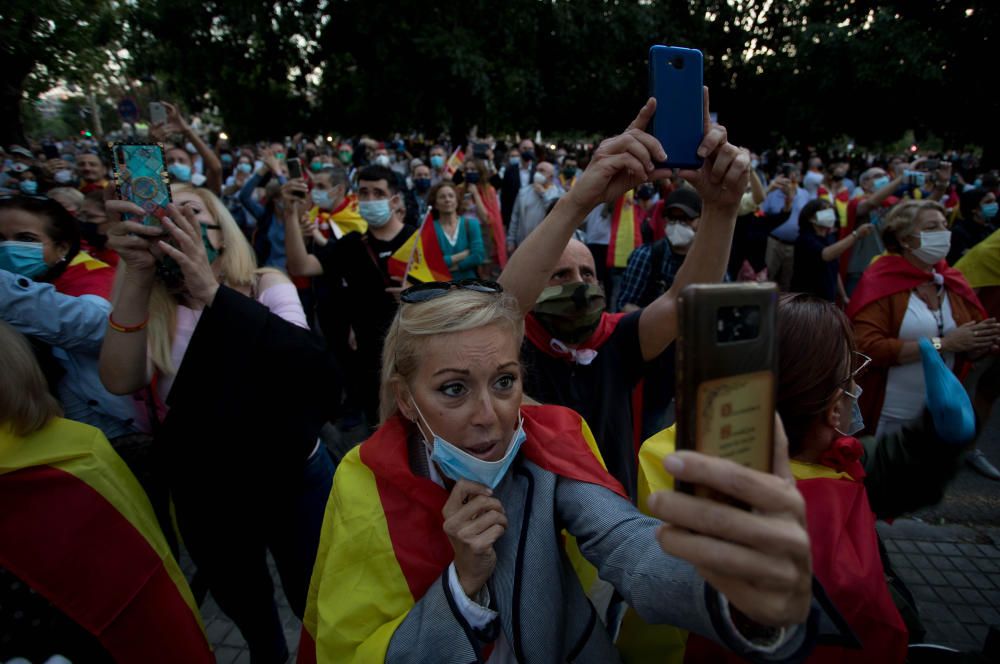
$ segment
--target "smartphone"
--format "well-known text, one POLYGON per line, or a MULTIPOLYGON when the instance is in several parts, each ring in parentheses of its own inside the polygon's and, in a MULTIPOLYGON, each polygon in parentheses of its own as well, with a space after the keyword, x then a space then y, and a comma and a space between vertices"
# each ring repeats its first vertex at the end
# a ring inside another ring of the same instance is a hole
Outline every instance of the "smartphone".
POLYGON ((941 161, 938 159, 928 159, 924 164, 924 169, 928 171, 934 171, 939 169, 941 165, 941 161))
MULTIPOLYGON (((762 472, 772 471, 777 365, 776 332, 775 320, 778 291, 775 283, 749 283, 733 284, 695 284, 684 288, 679 299, 679 334, 676 347, 677 420, 676 433, 677 448, 724 458, 762 472)), ((678 481, 677 490, 738 505, 738 501, 701 486, 678 481)))
POLYGON ((167 119, 166 108, 161 102, 154 101, 149 103, 149 112, 151 124, 156 125, 165 123, 167 119))
POLYGON ((298 179, 302 178, 302 169, 301 160, 298 158, 289 158, 286 162, 288 170, 288 175, 289 179, 298 179))
POLYGON ((142 220, 142 224, 160 226, 160 220, 166 207, 172 201, 162 145, 154 143, 114 143, 111 148, 114 176, 119 198, 132 202, 142 208, 146 213, 142 220))
POLYGON ((700 50, 660 45, 653 45, 649 52, 649 95, 656 98, 657 110, 650 124, 650 133, 660 141, 668 157, 666 162, 657 165, 661 167, 694 169, 701 167, 703 160, 696 154, 704 135, 703 55, 700 50))
POLYGON ((920 187, 924 186, 926 179, 926 171, 913 171, 906 169, 908 170, 904 170, 904 175, 906 184, 916 187, 920 187))

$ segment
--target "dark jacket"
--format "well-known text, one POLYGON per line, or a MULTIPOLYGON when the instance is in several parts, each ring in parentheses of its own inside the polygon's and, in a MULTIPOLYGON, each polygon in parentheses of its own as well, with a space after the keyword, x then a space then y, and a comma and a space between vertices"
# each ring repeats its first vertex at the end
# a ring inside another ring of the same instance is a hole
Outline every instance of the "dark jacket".
MULTIPOLYGON (((513 210, 521 187, 520 176, 520 167, 514 168, 508 165, 505 171, 500 193, 501 195, 501 210, 503 221, 505 228, 509 226, 513 210)), ((532 162, 530 170, 530 178, 533 178, 536 168, 536 162, 532 162)))

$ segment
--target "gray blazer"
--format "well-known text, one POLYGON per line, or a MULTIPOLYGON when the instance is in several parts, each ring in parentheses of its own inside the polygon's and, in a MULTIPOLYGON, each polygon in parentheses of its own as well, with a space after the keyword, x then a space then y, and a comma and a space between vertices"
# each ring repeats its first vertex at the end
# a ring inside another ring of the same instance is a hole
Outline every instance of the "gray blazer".
POLYGON ((621 661, 610 637, 583 590, 564 552, 560 534, 563 527, 576 537, 582 553, 648 623, 668 623, 703 635, 760 662, 801 658, 813 639, 800 625, 776 652, 766 656, 743 647, 729 620, 721 616, 718 593, 704 582, 689 563, 664 554, 654 536, 661 522, 643 515, 627 500, 600 486, 560 477, 520 457, 493 493, 505 507, 509 527, 495 545, 498 562, 488 585, 492 608, 500 614, 484 631, 473 630, 460 613, 449 588, 447 570, 416 604, 394 633, 385 659, 389 662, 435 662, 462 663, 483 661, 482 646, 494 641, 501 628, 519 663, 587 662, 604 663, 621 661))

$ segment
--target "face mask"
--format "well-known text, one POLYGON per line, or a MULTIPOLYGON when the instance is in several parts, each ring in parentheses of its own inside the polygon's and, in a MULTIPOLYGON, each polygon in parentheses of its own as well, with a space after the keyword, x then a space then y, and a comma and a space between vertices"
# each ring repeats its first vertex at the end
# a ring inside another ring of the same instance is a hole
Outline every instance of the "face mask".
POLYGON ((981 213, 984 219, 989 220, 995 218, 1000 210, 1000 204, 995 202, 993 203, 985 204, 981 206, 981 213))
POLYGON ((205 248, 208 260, 210 264, 214 262, 217 257, 222 254, 222 249, 215 249, 212 245, 207 234, 209 229, 220 230, 222 226, 215 224, 201 224, 201 235, 203 244, 205 248))
POLYGON ((251 173, 253 169, 252 165, 248 163, 240 163, 237 167, 238 171, 242 173, 247 174, 251 173))
POLYGON ((391 217, 391 211, 388 199, 371 201, 363 201, 359 202, 359 213, 369 225, 375 228, 380 228, 386 225, 391 217))
POLYGON ((754 159, 750 162, 752 169, 756 170, 759 166, 759 160, 755 159, 754 159))
POLYGON ((320 161, 314 161, 310 163, 310 169, 314 172, 318 172, 323 169, 324 163, 320 161))
POLYGON ((981 178, 977 178, 974 182, 973 184, 974 188, 978 188, 977 189, 982 187, 982 182, 981 178))
POLYGON ((544 288, 532 310, 535 318, 550 335, 564 343, 577 344, 587 339, 598 326, 605 308, 605 295, 600 285, 576 282, 544 288))
POLYGON ((224 154, 221 157, 221 162, 226 165, 232 164, 233 160, 232 155, 224 154))
POLYGON ((654 194, 654 190, 652 186, 643 185, 639 187, 636 191, 636 195, 638 199, 643 200, 651 200, 654 194))
POLYGON ((332 198, 329 191, 316 189, 314 188, 311 192, 311 198, 314 204, 320 208, 327 210, 331 209, 333 206, 332 198))
POLYGON ((436 170, 440 170, 444 166, 445 162, 444 157, 439 155, 434 155, 430 157, 430 163, 432 168, 436 170))
POLYGON ((813 222, 818 226, 825 228, 832 228, 836 221, 836 212, 832 209, 828 208, 817 211, 813 222))
POLYGON ((33 278, 42 274, 49 270, 49 266, 44 262, 43 244, 34 242, 0 241, 0 268, 29 278, 33 278))
POLYGON ((568 179, 575 177, 577 171, 576 168, 563 168, 562 171, 563 176, 568 179))
POLYGON ((521 162, 526 164, 534 160, 535 156, 533 151, 521 151, 521 162))
POLYGON ((431 185, 431 178, 416 178, 414 181, 414 186, 417 192, 422 193, 428 191, 431 185))
POLYGON ((279 160, 277 161, 282 161, 286 159, 286 154, 282 152, 278 152, 274 154, 275 159, 279 160))
POLYGON ((33 195, 37 194, 38 189, 38 185, 37 181, 33 180, 24 180, 19 183, 19 188, 22 193, 29 195, 33 195))
POLYGON ((429 448, 431 452, 431 460, 436 463, 444 475, 457 482, 462 479, 477 482, 493 489, 502 481, 526 438, 523 426, 523 418, 519 418, 518 427, 514 433, 503 458, 497 461, 486 461, 470 454, 433 433, 416 404, 411 401, 424 424, 433 436, 433 446, 429 448))
POLYGON ((466 172, 464 178, 466 183, 473 184, 477 184, 480 180, 480 174, 477 172, 466 172))
POLYGON ((510 157, 509 161, 509 165, 512 167, 519 167, 521 163, 521 159, 518 157, 510 157))
POLYGON ((534 183, 543 186, 547 184, 548 178, 542 173, 536 171, 533 177, 534 183))
POLYGON ((696 233, 694 229, 685 224, 677 222, 669 222, 666 227, 666 235, 668 240, 672 246, 681 247, 685 247, 690 245, 696 233))
POLYGON ((173 163, 168 166, 168 173, 174 177, 178 182, 190 182, 192 175, 192 167, 185 164, 177 163, 173 163))
POLYGON ((840 435, 851 437, 864 429, 864 423, 863 418, 859 404, 859 399, 863 392, 861 386, 856 386, 857 390, 856 394, 845 391, 845 397, 850 399, 852 403, 851 420, 846 431, 842 431, 839 429, 835 429, 840 435))
POLYGON ((346 164, 352 163, 353 153, 348 151, 342 151, 338 153, 342 162, 346 164))
POLYGON ((386 155, 379 155, 375 157, 374 163, 380 166, 387 167, 391 164, 390 158, 386 155))
POLYGON ((886 174, 880 177, 875 179, 872 184, 873 186, 873 191, 877 191, 882 188, 889 184, 891 180, 886 174))
POLYGON ((913 255, 925 263, 933 265, 946 257, 950 249, 950 243, 951 231, 920 232, 921 247, 912 251, 913 255))
POLYGON ((14 162, 11 167, 12 170, 18 173, 22 173, 29 170, 29 166, 22 162, 14 162))
POLYGON ((65 169, 54 172, 53 178, 56 182, 60 184, 67 184, 73 181, 73 171, 65 169))

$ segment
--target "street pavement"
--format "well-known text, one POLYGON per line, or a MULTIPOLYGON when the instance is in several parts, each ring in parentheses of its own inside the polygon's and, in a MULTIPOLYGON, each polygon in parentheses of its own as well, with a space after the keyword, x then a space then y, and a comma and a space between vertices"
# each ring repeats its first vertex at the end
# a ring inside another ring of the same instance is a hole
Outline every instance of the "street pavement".
MULTIPOLYGON (((993 637, 1000 648, 1000 483, 983 478, 963 464, 940 505, 917 512, 909 518, 878 526, 893 566, 914 596, 927 632, 925 641, 967 652, 981 652, 991 626, 998 631, 993 637)), ((209 596, 201 606, 207 632, 220 664, 250 664, 249 652, 240 633, 209 596)), ((272 563, 271 567, 281 617, 294 662, 302 624, 292 613, 280 588, 280 581, 272 563)), ((978 445, 995 464, 1000 464, 1000 410, 999 406, 979 437, 978 445)), ((345 434, 328 426, 322 436, 337 461, 352 446, 364 438, 363 426, 345 434)), ((189 560, 182 556, 182 566, 189 575, 194 570, 189 560)), ((1000 651, 981 661, 1000 661, 1000 651)))

